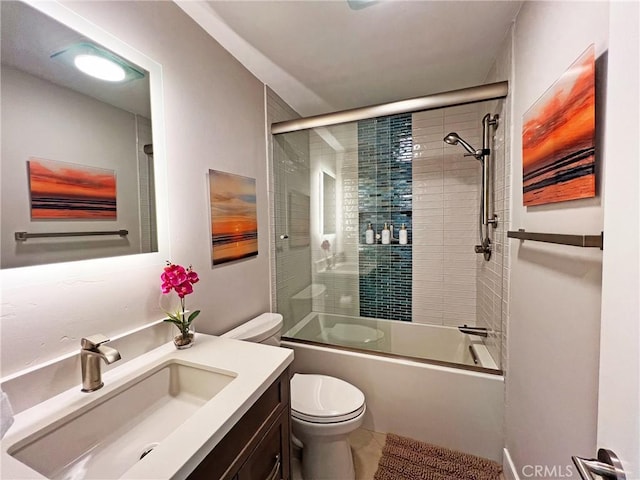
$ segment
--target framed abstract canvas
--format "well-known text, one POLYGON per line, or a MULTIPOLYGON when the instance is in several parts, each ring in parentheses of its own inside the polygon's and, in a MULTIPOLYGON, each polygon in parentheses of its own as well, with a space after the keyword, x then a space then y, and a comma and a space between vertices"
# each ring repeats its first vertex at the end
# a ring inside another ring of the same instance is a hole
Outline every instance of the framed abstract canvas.
POLYGON ((115 220, 117 216, 116 181, 116 174, 114 170, 104 169, 52 160, 30 158, 27 163, 28 171, 31 212, 31 218, 35 220, 45 219, 80 220, 115 220))
POLYGON ((212 242, 212 248, 211 253, 213 266, 258 255, 258 237, 256 199, 256 180, 251 178, 209 169, 210 202, 212 242))
POLYGON ((523 205, 532 206, 596 196, 595 161, 595 56, 594 47, 592 44, 523 116, 523 205))

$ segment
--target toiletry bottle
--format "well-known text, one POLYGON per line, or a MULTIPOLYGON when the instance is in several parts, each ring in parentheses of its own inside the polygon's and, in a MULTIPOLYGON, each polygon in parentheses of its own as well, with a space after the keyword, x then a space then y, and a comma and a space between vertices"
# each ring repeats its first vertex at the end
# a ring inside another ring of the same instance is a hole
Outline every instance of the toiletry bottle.
POLYGON ((402 224, 401 228, 399 232, 399 243, 405 246, 408 242, 408 233, 405 224, 402 224))
POLYGON ((390 238, 391 243, 393 243, 394 239, 394 229, 393 224, 389 224, 390 238))
POLYGON ((390 244, 390 231, 388 227, 387 223, 385 223, 381 234, 382 244, 390 244))
POLYGON ((374 242, 374 231, 370 222, 367 229, 365 233, 365 243, 368 244, 373 244, 374 242))

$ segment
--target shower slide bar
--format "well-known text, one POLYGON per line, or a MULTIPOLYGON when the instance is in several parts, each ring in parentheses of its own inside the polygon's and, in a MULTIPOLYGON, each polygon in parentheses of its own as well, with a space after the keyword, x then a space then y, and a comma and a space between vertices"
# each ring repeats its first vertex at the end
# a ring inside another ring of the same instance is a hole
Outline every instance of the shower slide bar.
POLYGON ((278 134, 334 125, 383 116, 435 109, 440 108, 502 98, 507 96, 509 88, 507 81, 493 83, 445 92, 389 103, 358 108, 275 123, 271 124, 271 134, 278 134))
POLYGON ((523 229, 519 229, 518 231, 507 231, 507 237, 523 240, 527 240, 566 245, 581 247, 596 248, 603 250, 604 238, 604 231, 599 235, 577 235, 559 234, 541 233, 527 232, 523 229))
POLYGON ((17 241, 25 241, 30 238, 42 238, 65 237, 92 236, 108 236, 117 235, 121 237, 124 237, 128 235, 128 230, 117 230, 113 231, 98 231, 76 232, 60 232, 38 233, 18 232, 14 232, 16 242, 17 241))

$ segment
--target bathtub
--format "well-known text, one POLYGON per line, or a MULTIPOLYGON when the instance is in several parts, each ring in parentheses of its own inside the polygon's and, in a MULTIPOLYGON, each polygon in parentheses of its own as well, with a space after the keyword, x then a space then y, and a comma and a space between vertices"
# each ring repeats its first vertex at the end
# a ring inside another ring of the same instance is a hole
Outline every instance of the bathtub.
POLYGON ((282 345, 294 350, 293 372, 325 374, 344 379, 364 391, 367 407, 363 427, 373 431, 394 433, 502 462, 504 395, 504 379, 499 370, 476 366, 464 355, 472 341, 467 338, 453 342, 457 328, 404 325, 401 322, 377 321, 366 323, 357 318, 356 325, 368 328, 347 329, 341 325, 352 318, 313 313, 284 334, 282 345), (438 359, 412 359, 389 352, 408 343, 412 345, 409 349, 427 346, 438 359), (335 342, 342 337, 342 345, 333 346, 321 345, 327 341, 335 342), (461 360, 469 361, 471 365, 458 364, 461 360), (443 347, 448 339, 450 346, 443 347))
POLYGON ((351 349, 358 351, 368 351, 389 356, 403 358, 445 366, 449 366, 498 375, 502 373, 490 354, 481 337, 465 335, 454 327, 418 324, 406 322, 329 314, 312 312, 282 335, 288 340, 351 349))

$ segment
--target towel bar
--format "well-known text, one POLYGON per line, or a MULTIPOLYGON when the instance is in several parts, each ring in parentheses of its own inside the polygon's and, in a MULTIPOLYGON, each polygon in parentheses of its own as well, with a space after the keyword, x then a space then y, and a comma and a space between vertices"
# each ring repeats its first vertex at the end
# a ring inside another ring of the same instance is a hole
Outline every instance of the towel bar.
POLYGON ((526 232, 524 228, 517 231, 507 231, 507 237, 523 240, 527 240, 558 244, 582 247, 595 248, 603 249, 604 241, 604 232, 601 232, 600 235, 577 235, 559 234, 526 232))
POLYGON ((25 241, 30 238, 42 238, 65 237, 90 236, 104 236, 119 235, 120 237, 124 237, 128 235, 128 230, 117 230, 113 231, 99 231, 77 232, 59 232, 37 233, 19 232, 15 232, 15 241, 25 241))

